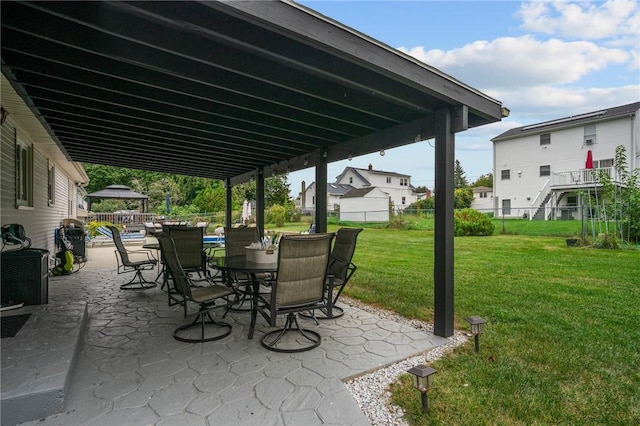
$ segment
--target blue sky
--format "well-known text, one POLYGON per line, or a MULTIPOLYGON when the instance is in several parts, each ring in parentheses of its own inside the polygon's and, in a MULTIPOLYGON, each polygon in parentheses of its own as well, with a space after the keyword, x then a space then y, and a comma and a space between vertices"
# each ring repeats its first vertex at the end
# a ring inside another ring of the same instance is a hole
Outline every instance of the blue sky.
MULTIPOLYGON (((640 7, 637 1, 626 0, 589 2, 563 1, 387 1, 302 1, 298 2, 386 44, 407 53, 502 102, 512 113, 501 122, 456 134, 456 154, 470 183, 482 174, 492 172, 492 145, 490 139, 511 128, 640 101, 640 7)), ((429 140, 387 151, 384 156, 373 154, 330 164, 328 174, 330 182, 347 166, 365 168, 371 163, 375 169, 410 174, 413 186, 434 187, 434 151, 429 140)), ((304 179, 308 185, 315 180, 313 168, 289 174, 291 193, 297 197, 304 179)))

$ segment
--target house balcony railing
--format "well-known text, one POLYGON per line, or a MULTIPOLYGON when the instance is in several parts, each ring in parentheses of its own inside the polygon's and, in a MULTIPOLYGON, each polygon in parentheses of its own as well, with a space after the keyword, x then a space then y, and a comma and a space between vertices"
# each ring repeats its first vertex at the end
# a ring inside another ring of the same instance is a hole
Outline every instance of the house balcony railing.
POLYGON ((603 173, 610 178, 615 175, 613 167, 605 167, 607 168, 589 169, 584 169, 552 173, 550 186, 553 188, 579 188, 591 186, 591 187, 600 185, 599 179, 599 175, 603 173))

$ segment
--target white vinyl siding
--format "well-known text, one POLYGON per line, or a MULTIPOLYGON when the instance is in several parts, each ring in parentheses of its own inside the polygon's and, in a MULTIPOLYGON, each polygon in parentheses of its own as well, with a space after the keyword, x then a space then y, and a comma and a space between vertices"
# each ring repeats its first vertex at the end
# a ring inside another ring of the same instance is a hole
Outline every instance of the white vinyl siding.
POLYGON ((62 220, 69 217, 68 205, 70 201, 70 187, 75 191, 75 183, 63 172, 63 168, 52 161, 35 147, 28 135, 20 130, 10 118, 2 125, 0 142, 1 162, 0 173, 1 177, 0 202, 2 224, 18 223, 24 226, 26 234, 32 241, 32 247, 48 250, 50 261, 57 251, 54 239, 54 230, 60 226, 62 220), (31 206, 16 206, 17 187, 16 182, 17 173, 16 139, 31 147, 32 169, 32 183, 31 206), (49 164, 53 164, 55 168, 55 205, 50 206, 48 202, 49 198, 48 189, 49 164))

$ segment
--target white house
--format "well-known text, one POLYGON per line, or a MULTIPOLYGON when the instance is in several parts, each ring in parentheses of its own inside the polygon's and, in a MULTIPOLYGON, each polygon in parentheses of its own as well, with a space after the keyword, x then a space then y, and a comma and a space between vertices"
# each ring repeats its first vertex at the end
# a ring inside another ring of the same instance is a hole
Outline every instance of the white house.
POLYGON ((389 222, 389 199, 388 194, 376 187, 352 189, 342 197, 340 207, 340 221, 363 222, 389 222))
POLYGON ((13 88, 8 79, 2 73, 0 85, 1 93, 0 173, 1 177, 0 198, 0 220, 2 225, 15 223, 23 225, 27 237, 31 239, 32 247, 48 250, 51 258, 56 251, 54 235, 55 229, 59 228, 63 219, 83 217, 88 213, 83 208, 82 194, 86 192, 80 187, 90 181, 81 164, 69 161, 62 150, 13 88))
POLYGON ((640 102, 605 109, 511 129, 493 138, 494 186, 493 206, 496 215, 508 217, 528 217, 532 219, 579 218, 580 192, 595 192, 598 188, 590 168, 603 169, 615 179, 613 168, 616 147, 621 145, 625 147, 630 170, 640 167, 640 124, 638 118, 640 102))
POLYGON ((473 187, 473 199, 471 204, 471 208, 486 213, 493 212, 494 209, 493 204, 493 188, 483 186, 473 187))
MULTIPOLYGON (((341 197, 355 187, 349 185, 334 183, 327 183, 326 191, 327 199, 327 210, 339 210, 341 197)), ((308 187, 304 188, 305 197, 304 198, 306 207, 302 210, 314 211, 316 203, 316 183, 314 182, 308 187)))
MULTIPOLYGON (((353 189, 371 188, 376 187, 387 195, 387 210, 391 201, 396 210, 402 210, 418 199, 419 194, 414 193, 410 175, 377 170, 375 171, 370 163, 367 169, 348 167, 337 177, 335 183, 327 184, 327 210, 342 210, 342 201, 346 193, 353 189)), ((316 193, 315 182, 304 189, 302 210, 314 210, 316 193)), ((362 199, 360 209, 365 212, 368 208, 362 199)))

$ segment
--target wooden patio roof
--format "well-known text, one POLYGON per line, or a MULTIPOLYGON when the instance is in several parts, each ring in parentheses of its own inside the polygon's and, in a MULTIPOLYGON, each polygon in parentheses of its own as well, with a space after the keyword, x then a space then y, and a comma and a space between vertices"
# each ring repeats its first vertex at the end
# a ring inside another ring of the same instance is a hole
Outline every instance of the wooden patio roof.
POLYGON ((459 112, 461 126, 477 126, 501 120, 502 104, 441 72, 314 11, 292 2, 202 2, 188 1, 166 2, 24 2, 2 1, 2 71, 18 93, 25 98, 70 160, 222 179, 238 183, 249 180, 259 167, 268 175, 312 167, 320 161, 331 162, 434 137, 433 113, 445 107, 459 112))
MULTIPOLYGON (((3 90, 2 106, 8 113, 23 100, 33 113, 13 115, 21 126, 41 136, 44 129, 69 160, 226 180, 228 207, 231 203, 231 186, 256 178, 257 199, 256 220, 263 228, 264 177, 315 166, 317 187, 324 188, 327 180, 327 163, 433 138, 435 142, 436 193, 440 195, 435 214, 434 333, 445 337, 453 334, 453 173, 455 132, 501 120, 506 111, 501 103, 434 68, 303 6, 287 1, 243 1, 28 2, 2 1, 1 26, 1 74, 14 90, 3 90)), ((317 196, 316 221, 318 232, 326 232, 326 198, 317 196)))

